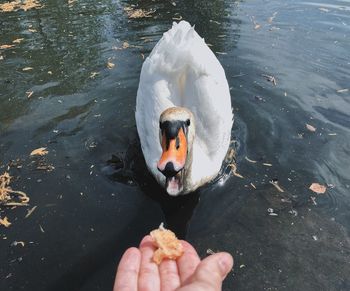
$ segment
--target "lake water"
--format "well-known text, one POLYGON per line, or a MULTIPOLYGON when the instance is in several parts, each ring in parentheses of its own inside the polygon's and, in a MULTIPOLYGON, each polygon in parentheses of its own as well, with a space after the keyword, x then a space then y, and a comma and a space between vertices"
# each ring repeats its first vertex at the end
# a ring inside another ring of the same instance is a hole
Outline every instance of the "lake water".
POLYGON ((162 222, 192 243, 203 258, 209 250, 230 252, 235 257, 235 267, 224 283, 224 290, 350 290, 350 112, 350 1, 295 1, 289 0, 251 1, 115 1, 63 1, 48 0, 40 2, 43 8, 0 13, 0 175, 10 166, 13 189, 25 191, 30 198, 30 206, 12 209, 1 206, 0 218, 7 216, 12 225, 8 228, 0 226, 0 290, 111 290, 118 260, 127 247, 136 246, 142 237, 162 222), (235 120, 232 132, 235 141, 237 171, 243 178, 227 174, 227 169, 220 178, 193 194, 175 199, 166 196, 147 173, 138 143, 134 117, 136 94, 142 62, 165 31, 180 18, 189 21, 210 46, 224 67, 231 91, 235 120), (130 19, 124 8, 134 4, 151 13, 151 17, 130 19), (308 189, 313 182, 328 186, 325 194, 317 194, 308 189), (50 153, 40 158, 30 157, 31 150, 45 146, 50 153), (24 217, 33 206, 37 206, 29 217, 24 217), (284 192, 280 192, 270 181, 277 183, 284 192), (306 124, 312 125, 317 131, 307 129, 306 124))

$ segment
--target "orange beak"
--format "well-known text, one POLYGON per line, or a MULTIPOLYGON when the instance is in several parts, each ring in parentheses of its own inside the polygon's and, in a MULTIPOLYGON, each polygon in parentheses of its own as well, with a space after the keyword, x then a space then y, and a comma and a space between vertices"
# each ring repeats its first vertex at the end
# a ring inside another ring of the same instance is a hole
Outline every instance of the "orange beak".
POLYGON ((180 128, 177 137, 168 141, 167 140, 165 133, 163 133, 162 138, 162 151, 163 149, 162 155, 157 165, 159 170, 166 175, 163 170, 166 170, 168 164, 170 165, 172 164, 174 175, 181 170, 185 166, 187 155, 187 142, 185 134, 182 128, 180 128))

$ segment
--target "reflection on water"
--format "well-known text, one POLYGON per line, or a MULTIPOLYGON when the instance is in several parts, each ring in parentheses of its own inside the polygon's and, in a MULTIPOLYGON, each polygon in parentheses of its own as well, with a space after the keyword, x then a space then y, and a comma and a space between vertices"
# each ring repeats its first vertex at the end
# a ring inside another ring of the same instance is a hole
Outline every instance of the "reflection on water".
POLYGON ((31 199, 28 209, 1 209, 0 217, 7 216, 12 225, 8 228, 0 228, 1 259, 0 274, 0 290, 91 290, 111 288, 117 261, 127 247, 136 245, 144 235, 164 221, 181 236, 193 243, 201 255, 205 257, 207 249, 230 251, 235 257, 235 269, 224 283, 224 290, 300 290, 349 290, 350 256, 349 217, 350 159, 349 116, 349 46, 350 8, 347 2, 271 1, 262 3, 258 1, 93 1, 87 0, 64 3, 46 0, 42 9, 0 13, 1 32, 0 45, 13 44, 12 48, 0 48, 0 174, 10 161, 20 159, 9 169, 14 178, 13 187, 26 192, 31 199), (142 62, 171 23, 182 18, 191 22, 223 64, 232 93, 235 118, 232 136, 237 140, 237 172, 244 177, 232 176, 215 182, 190 195, 174 198, 167 196, 148 173, 138 145, 134 116, 135 99, 142 62), (56 167, 51 173, 37 169, 37 161, 29 157, 31 150, 46 146, 49 152, 44 161, 56 167), (131 5, 147 10, 155 10, 151 18, 129 19, 122 8, 131 5), (327 193, 319 196, 307 189, 313 181, 327 185, 327 193), (270 75, 276 77, 276 87, 263 76, 270 75), (269 182, 275 180, 284 192, 280 191, 269 182), (35 206, 35 211, 26 219, 27 210, 35 206), (316 128, 316 132, 309 132, 306 123, 316 128), (12 244, 23 240, 24 246, 12 244), (116 65, 108 69, 108 61, 116 65))

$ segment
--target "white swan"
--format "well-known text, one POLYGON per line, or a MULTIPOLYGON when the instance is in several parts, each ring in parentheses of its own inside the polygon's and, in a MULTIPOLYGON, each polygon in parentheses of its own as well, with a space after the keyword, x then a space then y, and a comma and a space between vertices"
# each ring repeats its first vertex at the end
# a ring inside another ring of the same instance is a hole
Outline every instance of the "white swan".
POLYGON ((143 153, 149 170, 170 195, 175 196, 188 193, 213 179, 219 172, 229 146, 233 119, 229 89, 223 68, 213 53, 187 21, 181 21, 164 34, 143 64, 140 79, 136 103, 136 123, 143 153))

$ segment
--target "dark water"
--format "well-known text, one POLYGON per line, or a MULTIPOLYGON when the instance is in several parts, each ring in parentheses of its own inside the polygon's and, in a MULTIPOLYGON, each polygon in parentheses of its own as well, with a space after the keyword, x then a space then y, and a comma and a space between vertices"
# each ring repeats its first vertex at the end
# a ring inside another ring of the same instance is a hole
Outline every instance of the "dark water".
POLYGON ((164 221, 181 236, 190 241, 204 257, 207 249, 228 251, 235 256, 235 268, 224 283, 224 290, 350 290, 350 284, 350 192, 350 92, 342 89, 350 89, 350 5, 349 1, 201 1, 76 1, 69 5, 60 1, 46 0, 43 9, 0 13, 0 45, 11 44, 14 39, 23 38, 14 48, 0 49, 0 174, 12 160, 10 172, 15 178, 11 187, 26 192, 31 199, 29 208, 1 209, 1 217, 7 216, 13 224, 8 228, 0 227, 0 290, 112 290, 116 263, 127 247, 136 245, 144 235, 164 221), (244 178, 230 176, 202 188, 198 193, 177 199, 168 199, 147 174, 138 144, 134 117, 135 99, 143 56, 147 56, 164 31, 170 28, 173 20, 181 17, 189 21, 211 46, 224 67, 231 90, 235 116, 233 132, 236 142, 238 171, 244 178), (122 8, 131 4, 156 11, 150 18, 129 19, 122 8), (328 186, 326 194, 318 195, 307 189, 314 181, 328 186), (32 149, 45 146, 50 153, 42 158, 29 158, 32 149), (39 162, 56 168, 50 172, 37 169, 39 162), (276 180, 285 192, 279 192, 270 182, 276 180), (276 78, 276 86, 261 75, 270 75, 276 78), (306 129, 306 123, 316 127, 316 133, 306 129), (26 219, 27 210, 35 206, 35 211, 26 219), (114 62, 115 68, 107 69, 107 62, 114 62), (26 245, 13 245, 13 241, 23 241, 26 245), (124 42, 128 42, 129 48, 120 49, 124 42), (275 215, 269 215, 270 207, 275 215))

